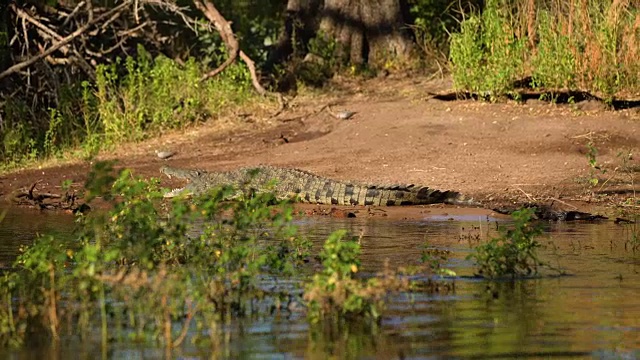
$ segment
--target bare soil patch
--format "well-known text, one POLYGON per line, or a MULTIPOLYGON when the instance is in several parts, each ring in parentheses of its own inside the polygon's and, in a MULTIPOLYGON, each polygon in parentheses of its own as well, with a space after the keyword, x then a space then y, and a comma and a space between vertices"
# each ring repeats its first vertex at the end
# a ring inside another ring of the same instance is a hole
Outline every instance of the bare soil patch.
MULTIPOLYGON (((422 184, 444 190, 455 190, 492 206, 496 204, 538 201, 554 202, 572 210, 609 212, 626 200, 634 199, 640 188, 632 182, 640 170, 640 155, 634 156, 624 165, 619 154, 640 154, 640 111, 637 107, 613 112, 592 103, 555 105, 533 99, 523 103, 509 102, 493 104, 468 100, 446 101, 434 99, 433 94, 450 92, 450 80, 432 80, 402 76, 362 81, 343 81, 318 93, 309 92, 292 100, 291 109, 272 119, 257 119, 244 116, 232 122, 234 127, 221 127, 211 123, 143 143, 126 145, 115 151, 101 155, 100 159, 117 159, 119 166, 131 168, 138 175, 159 177, 159 167, 166 165, 209 170, 220 170, 262 164, 301 168, 330 178, 371 183, 407 183, 422 184), (598 149, 597 161, 608 172, 592 171, 586 156, 589 141, 598 149), (338 120, 322 108, 328 104, 334 112, 345 109, 357 112, 350 120, 338 120), (154 153, 155 148, 178 151, 170 160, 159 160, 154 153), (601 178, 598 186, 589 186, 588 179, 594 176, 601 178)), ((76 187, 81 187, 90 167, 89 163, 76 162, 39 169, 30 169, 2 175, 0 179, 0 192, 6 199, 12 191, 41 180, 38 189, 44 192, 59 192, 62 180, 71 179, 76 187)), ((637 203, 628 200, 624 210, 637 210, 637 203)), ((406 212, 422 215, 424 208, 406 212)), ((167 187, 176 185, 162 179, 167 187)))

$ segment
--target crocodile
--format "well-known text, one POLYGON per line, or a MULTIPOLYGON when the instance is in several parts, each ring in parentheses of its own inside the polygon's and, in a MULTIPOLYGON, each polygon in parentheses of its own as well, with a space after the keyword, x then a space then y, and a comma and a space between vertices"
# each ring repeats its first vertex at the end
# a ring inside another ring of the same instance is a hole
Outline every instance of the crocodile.
POLYGON ((170 178, 174 177, 187 180, 188 184, 184 187, 167 192, 164 197, 170 198, 180 195, 200 195, 215 187, 224 186, 230 186, 239 190, 249 189, 255 192, 272 192, 279 200, 296 199, 301 202, 319 204, 342 205, 374 205, 379 206, 412 205, 443 203, 457 205, 478 206, 479 204, 455 191, 440 191, 425 186, 405 185, 370 185, 352 182, 338 181, 322 177, 304 170, 266 166, 256 166, 229 171, 211 172, 198 170, 163 167, 160 171, 170 178))

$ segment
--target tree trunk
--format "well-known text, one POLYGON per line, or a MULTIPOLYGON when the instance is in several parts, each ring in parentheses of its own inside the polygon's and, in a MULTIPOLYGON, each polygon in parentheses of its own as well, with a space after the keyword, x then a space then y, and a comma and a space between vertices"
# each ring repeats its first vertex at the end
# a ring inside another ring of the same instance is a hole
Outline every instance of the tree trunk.
POLYGON ((353 64, 361 64, 366 63, 374 67, 381 66, 389 60, 398 61, 405 61, 409 56, 413 45, 409 35, 403 29, 406 23, 402 15, 401 0, 326 0, 321 15, 320 30, 333 38, 338 42, 340 54, 353 64))
POLYGON ((8 9, 7 10, 8 4, 3 2, 0 6, 0 73, 4 70, 9 67, 10 48, 9 43, 12 34, 9 33, 9 21, 10 21, 8 9))
POLYGON ((270 51, 269 56, 263 68, 268 73, 272 72, 275 66, 287 60, 293 53, 294 57, 300 51, 302 56, 306 55, 308 42, 314 37, 317 31, 319 22, 317 16, 322 5, 322 0, 288 0, 285 17, 284 29, 273 49, 270 51))
POLYGON ((306 53, 308 40, 319 33, 328 36, 336 41, 338 46, 338 55, 344 60, 356 65, 365 64, 374 67, 380 67, 390 60, 396 62, 404 62, 410 55, 413 43, 409 34, 405 29, 406 21, 403 14, 407 4, 402 0, 288 0, 287 11, 287 26, 272 54, 270 64, 282 61, 299 49, 306 53))

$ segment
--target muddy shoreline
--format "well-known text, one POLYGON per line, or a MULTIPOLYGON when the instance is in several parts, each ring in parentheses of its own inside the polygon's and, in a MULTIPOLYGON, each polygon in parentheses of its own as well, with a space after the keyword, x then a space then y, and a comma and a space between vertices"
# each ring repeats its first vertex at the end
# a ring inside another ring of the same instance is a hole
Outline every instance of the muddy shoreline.
MULTIPOLYGON (((303 169, 331 179, 380 184, 397 183, 423 185, 442 190, 454 190, 483 203, 488 208, 526 203, 552 204, 560 209, 585 211, 607 215, 638 212, 640 208, 635 193, 639 192, 640 156, 633 155, 640 153, 640 109, 612 111, 591 102, 561 105, 532 100, 522 104, 513 102, 491 104, 473 101, 442 101, 425 94, 450 91, 450 80, 400 79, 357 81, 326 89, 323 94, 303 95, 293 99, 291 108, 276 118, 256 117, 251 121, 230 117, 226 122, 214 121, 138 144, 126 144, 98 156, 96 160, 117 160, 117 166, 131 168, 136 176, 160 178, 159 170, 163 165, 210 170, 225 170, 262 164, 303 169), (356 111, 355 116, 348 120, 337 119, 320 109, 329 102, 335 110, 356 111), (167 160, 158 159, 154 150, 176 150, 176 155, 167 160), (597 149, 597 169, 591 166, 588 157, 589 145, 597 149)), ((17 189, 28 188, 37 182, 36 192, 63 194, 62 181, 70 181, 72 189, 81 190, 92 162, 77 161, 68 163, 61 162, 0 175, 0 197, 7 203, 17 189)), ((386 210, 390 213, 417 219, 425 209, 442 211, 436 206, 386 210)), ((162 185, 171 188, 181 184, 161 177, 162 185)), ((442 206, 443 212, 479 210, 442 206)))

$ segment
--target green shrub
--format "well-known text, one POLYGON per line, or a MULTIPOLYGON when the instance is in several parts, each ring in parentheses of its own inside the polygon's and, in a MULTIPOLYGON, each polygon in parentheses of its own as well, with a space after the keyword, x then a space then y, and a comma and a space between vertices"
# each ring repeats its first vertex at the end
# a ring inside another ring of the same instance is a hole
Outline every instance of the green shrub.
POLYGON ((110 147, 123 142, 137 141, 156 136, 169 129, 179 129, 222 114, 230 109, 255 99, 248 70, 241 64, 233 64, 216 77, 203 82, 199 81, 207 70, 191 58, 183 66, 161 55, 154 59, 140 46, 137 56, 120 59, 109 65, 98 65, 95 84, 85 81, 76 86, 59 89, 57 107, 48 110, 46 117, 39 117, 25 104, 9 101, 5 106, 5 127, 0 133, 3 145, 0 151, 0 158, 4 159, 4 168, 10 168, 31 161, 53 157, 59 157, 71 150, 81 149, 79 156, 91 157, 103 148, 110 147))
POLYGON ((533 86, 537 88, 557 90, 574 89, 576 84, 576 60, 571 49, 575 46, 569 36, 563 35, 556 30, 558 25, 552 15, 547 11, 542 11, 538 16, 538 37, 537 51, 534 55, 531 61, 532 67, 532 78, 533 86))
POLYGON ((524 76, 524 62, 526 37, 515 38, 516 28, 511 17, 510 8, 497 0, 488 1, 482 15, 472 15, 461 24, 461 31, 451 35, 451 45, 450 56, 455 89, 460 90, 465 90, 484 95, 494 99, 512 92, 515 82, 524 76))
POLYGON ((272 194, 262 194, 232 202, 222 202, 232 189, 215 189, 206 196, 186 203, 183 199, 174 199, 167 214, 157 206, 162 194, 155 181, 150 182, 134 179, 127 170, 114 177, 110 164, 101 163, 92 170, 86 187, 89 198, 99 196, 112 203, 113 209, 105 214, 94 214, 80 219, 82 225, 74 242, 63 242, 52 236, 40 237, 20 255, 14 265, 15 272, 0 277, 0 344, 21 345, 28 334, 45 332, 58 339, 66 328, 83 337, 93 329, 100 327, 105 344, 109 337, 121 338, 125 334, 139 340, 161 340, 168 349, 182 342, 192 320, 199 330, 192 336, 209 338, 209 331, 216 332, 218 322, 226 316, 244 316, 256 311, 254 301, 269 296, 280 297, 279 289, 269 290, 256 286, 262 277, 275 275, 282 279, 292 276, 308 255, 310 243, 296 235, 296 228, 291 225, 292 209, 290 205, 276 202, 272 194))
POLYGON ((171 60, 161 56, 154 60, 140 47, 137 58, 128 57, 123 63, 119 61, 108 66, 99 66, 96 83, 96 106, 107 143, 113 143, 124 140, 136 141, 158 134, 167 129, 182 128, 198 120, 204 120, 209 116, 219 113, 229 106, 241 104, 249 99, 251 91, 249 72, 239 65, 232 65, 218 77, 204 83, 200 80, 205 71, 193 60, 189 60, 183 67, 171 60), (120 74, 123 66, 125 70, 125 74, 120 74))
POLYGON ((353 278, 359 270, 360 264, 359 260, 360 248, 359 244, 354 240, 342 241, 347 231, 341 230, 331 234, 324 244, 323 249, 320 254, 323 264, 323 270, 319 273, 315 274, 311 283, 307 285, 305 296, 309 309, 308 317, 315 323, 328 314, 339 313, 344 316, 354 316, 363 315, 376 320, 379 316, 379 308, 381 304, 381 297, 386 290, 377 285, 376 280, 366 281, 353 278))
POLYGON ((637 59, 640 54, 640 34, 637 30, 640 10, 628 1, 571 0, 567 2, 538 1, 534 2, 522 1, 511 2, 498 0, 488 1, 481 15, 473 14, 462 22, 460 32, 452 34, 450 57, 454 82, 456 89, 494 97, 514 92, 515 86, 530 75, 534 87, 550 93, 565 91, 586 91, 602 97, 607 102, 611 102, 615 97, 626 96, 636 97, 640 92, 640 66, 637 59))
POLYGON ((514 222, 511 229, 500 227, 501 236, 491 239, 487 243, 477 246, 468 258, 475 260, 479 275, 490 278, 497 278, 507 276, 514 278, 520 276, 525 276, 537 274, 539 266, 543 265, 538 256, 537 250, 541 245, 536 239, 543 231, 531 222, 535 210, 526 208, 513 212, 512 217, 514 222))

